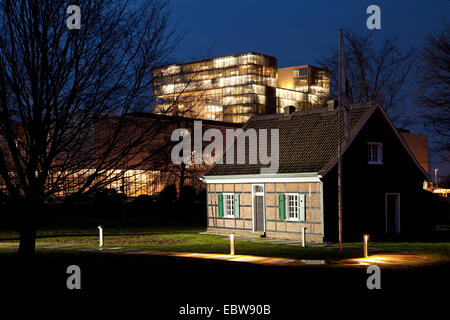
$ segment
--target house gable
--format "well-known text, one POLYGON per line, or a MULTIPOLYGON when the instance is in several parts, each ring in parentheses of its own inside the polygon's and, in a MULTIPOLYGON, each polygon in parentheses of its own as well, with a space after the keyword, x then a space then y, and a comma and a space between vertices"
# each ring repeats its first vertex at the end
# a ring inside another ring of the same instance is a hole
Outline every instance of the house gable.
MULTIPOLYGON (((344 240, 356 240, 361 239, 363 233, 370 234, 373 239, 385 236, 386 220, 386 194, 398 194, 400 198, 401 218, 401 232, 412 232, 419 221, 426 221, 425 211, 419 209, 421 205, 420 200, 422 189, 422 184, 426 174, 404 143, 397 135, 397 131, 387 119, 384 111, 377 107, 355 136, 343 155, 343 212, 344 240), (368 148, 368 143, 376 143, 381 145, 382 153, 381 163, 369 163, 368 148)), ((324 174, 323 178, 324 188, 324 213, 325 241, 337 241, 338 230, 337 165, 333 164, 324 174)))
MULTIPOLYGON (((380 116, 379 123, 380 125, 384 125, 388 128, 391 133, 391 139, 397 140, 399 144, 398 148, 402 150, 406 153, 409 159, 406 161, 411 161, 419 171, 423 174, 424 178, 428 177, 428 173, 420 164, 415 157, 387 114, 379 104, 374 104, 371 110, 367 114, 365 118, 361 118, 358 124, 352 128, 351 135, 351 139, 349 144, 345 144, 343 141, 342 154, 345 155, 347 149, 351 146, 353 142, 358 136, 360 132, 374 116, 380 116)), ((337 157, 333 157, 329 163, 319 172, 324 177, 337 163, 337 157)), ((367 143, 372 142, 376 142, 376 138, 367 138, 367 143)), ((374 128, 374 134, 376 135, 377 128, 374 128)), ((389 134, 386 134, 386 137, 383 139, 388 139, 389 134)))

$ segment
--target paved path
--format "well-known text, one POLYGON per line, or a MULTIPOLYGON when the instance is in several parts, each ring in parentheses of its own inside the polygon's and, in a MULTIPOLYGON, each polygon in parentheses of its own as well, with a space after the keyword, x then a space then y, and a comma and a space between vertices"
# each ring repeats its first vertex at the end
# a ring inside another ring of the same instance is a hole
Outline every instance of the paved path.
POLYGON ((288 266, 303 265, 324 265, 328 263, 326 260, 302 260, 286 258, 263 257, 259 256, 240 255, 218 254, 183 252, 162 251, 154 250, 147 250, 135 248, 109 247, 101 247, 103 248, 84 246, 62 245, 38 245, 38 247, 50 249, 56 249, 76 251, 94 252, 111 253, 115 254, 119 253, 124 254, 142 255, 165 256, 190 258, 218 260, 234 262, 243 262, 270 265, 284 265, 288 266))
MULTIPOLYGON (((219 260, 233 262, 242 262, 266 265, 291 266, 314 265, 366 265, 375 264, 380 265, 384 264, 391 265, 398 265, 422 263, 427 263, 427 257, 423 255, 413 254, 392 253, 378 254, 372 255, 366 258, 361 258, 338 260, 320 260, 268 257, 245 255, 214 254, 210 253, 178 252, 138 249, 140 248, 107 247, 82 246, 76 245, 36 245, 40 248, 62 250, 88 252, 97 252, 115 254, 150 255, 155 256, 164 256, 190 258, 219 260)), ((0 246, 9 247, 18 247, 18 245, 12 245, 0 244, 0 246)))
POLYGON ((217 254, 200 253, 180 252, 166 252, 148 250, 128 252, 130 254, 158 255, 179 257, 218 260, 234 262, 243 262, 259 264, 273 265, 297 266, 302 265, 324 265, 330 263, 324 260, 303 260, 286 258, 264 257, 259 256, 239 255, 217 254))
MULTIPOLYGON (((301 266, 299 265, 324 265, 334 263, 330 261, 320 260, 305 260, 285 258, 268 257, 244 255, 214 254, 206 253, 178 252, 151 250, 147 250, 136 248, 110 247, 76 246, 78 245, 36 245, 40 248, 87 252, 97 252, 117 254, 149 255, 158 256, 165 256, 191 258, 219 260, 234 262, 243 262, 268 265, 301 266)), ((0 245, 6 247, 18 247, 18 245, 0 245)))

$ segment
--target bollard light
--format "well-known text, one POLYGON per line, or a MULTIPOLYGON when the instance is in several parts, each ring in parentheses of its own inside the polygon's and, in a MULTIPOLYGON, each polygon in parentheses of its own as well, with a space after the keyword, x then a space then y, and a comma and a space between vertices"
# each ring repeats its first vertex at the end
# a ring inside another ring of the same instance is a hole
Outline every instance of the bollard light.
POLYGON ((364 237, 364 257, 368 257, 368 245, 369 235, 365 234, 364 237))
POLYGON ((234 233, 231 233, 230 236, 230 255, 234 255, 235 253, 235 237, 234 233))
POLYGON ((99 232, 99 246, 102 247, 103 245, 103 231, 102 226, 98 226, 99 232))
POLYGON ((302 227, 302 247, 305 247, 306 245, 306 227, 302 227))

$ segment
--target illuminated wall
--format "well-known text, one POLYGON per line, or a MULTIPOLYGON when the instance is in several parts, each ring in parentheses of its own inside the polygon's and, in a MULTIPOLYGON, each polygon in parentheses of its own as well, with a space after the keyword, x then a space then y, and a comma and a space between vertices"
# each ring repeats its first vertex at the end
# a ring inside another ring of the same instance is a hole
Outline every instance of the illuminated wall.
POLYGON ((265 55, 250 53, 224 57, 178 65, 173 65, 153 70, 153 93, 159 100, 155 107, 156 113, 180 114, 184 116, 194 116, 198 118, 236 122, 245 122, 253 115, 260 113, 267 113, 270 100, 267 96, 267 87, 275 87, 277 82, 276 59, 265 55))
POLYGON ((305 66, 277 69, 277 63, 276 58, 256 53, 247 53, 223 57, 189 63, 165 66, 153 70, 153 93, 157 100, 154 110, 157 113, 174 114, 205 119, 235 122, 246 122, 252 115, 281 112, 289 105, 294 105, 298 109, 309 108, 322 105, 327 100, 321 99, 329 94, 329 80, 328 73, 321 69, 309 66, 305 66), (304 75, 306 71, 306 82, 304 75))
POLYGON ((297 100, 299 106, 292 104, 301 109, 314 107, 317 106, 322 106, 328 100, 329 94, 329 87, 330 83, 328 71, 309 65, 304 65, 300 66, 296 66, 278 69, 278 87, 304 93, 306 94, 301 100, 297 100))
MULTIPOLYGON (((152 195, 161 192, 165 185, 163 180, 159 171, 135 170, 110 170, 105 172, 95 179, 94 183, 98 183, 106 189, 115 189, 118 193, 122 192, 128 197, 136 197, 140 195, 152 195), (102 185, 102 180, 109 181, 102 185)), ((94 170, 92 169, 87 169, 74 172, 54 172, 49 178, 52 184, 58 179, 60 187, 54 195, 58 197, 65 196, 79 191, 86 177, 82 175, 91 175, 94 170)))

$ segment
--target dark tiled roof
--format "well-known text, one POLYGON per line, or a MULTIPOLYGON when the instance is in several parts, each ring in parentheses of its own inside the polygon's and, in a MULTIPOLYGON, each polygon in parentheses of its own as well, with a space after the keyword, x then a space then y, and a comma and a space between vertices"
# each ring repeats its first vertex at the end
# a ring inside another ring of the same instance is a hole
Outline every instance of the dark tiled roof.
MULTIPOLYGON (((257 116, 250 119, 244 129, 266 129, 279 129, 279 169, 277 173, 295 173, 320 172, 326 169, 336 159, 338 138, 337 131, 338 114, 337 110, 329 111, 325 108, 312 110, 298 111, 288 116, 281 114, 257 116)), ((205 176, 236 175, 261 174, 261 167, 269 167, 259 163, 259 158, 257 164, 248 164, 248 143, 246 143, 246 164, 224 164, 216 164, 207 172, 205 176)), ((351 136, 355 135, 361 124, 365 122, 374 106, 374 102, 365 104, 352 105, 349 114, 351 136)), ((268 153, 270 153, 270 131, 268 131, 268 138, 269 142, 268 153)), ((226 158, 224 155, 224 163, 226 158)))

